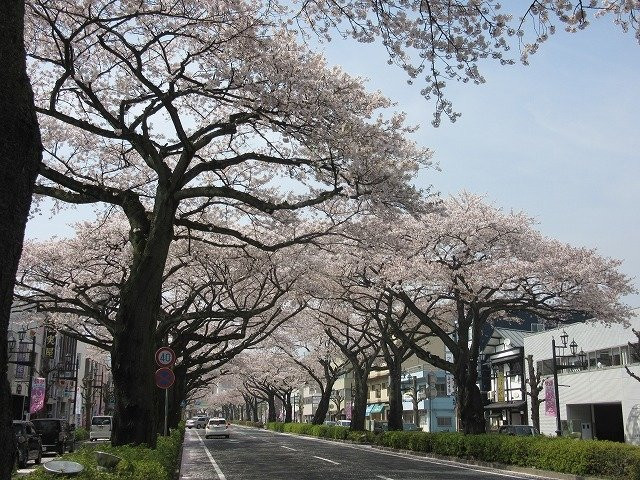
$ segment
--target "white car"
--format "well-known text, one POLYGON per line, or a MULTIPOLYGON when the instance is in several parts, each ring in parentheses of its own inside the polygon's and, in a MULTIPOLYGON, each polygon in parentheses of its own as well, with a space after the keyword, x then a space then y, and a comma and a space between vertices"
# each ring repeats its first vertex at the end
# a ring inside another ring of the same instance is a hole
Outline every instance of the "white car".
POLYGON ((216 436, 222 436, 226 438, 230 438, 230 424, 223 418, 220 417, 216 418, 211 418, 207 424, 205 428, 205 438, 215 437, 216 436))
POLYGON ((205 416, 196 416, 186 421, 185 426, 187 428, 204 428, 207 423, 209 419, 205 416))

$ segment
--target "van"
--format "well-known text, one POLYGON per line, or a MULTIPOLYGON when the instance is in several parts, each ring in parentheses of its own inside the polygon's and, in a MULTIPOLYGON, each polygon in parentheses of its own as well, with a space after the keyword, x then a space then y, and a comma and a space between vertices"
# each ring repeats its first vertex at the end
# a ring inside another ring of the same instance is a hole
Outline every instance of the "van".
POLYGON ((99 439, 103 439, 110 440, 111 436, 112 428, 112 424, 113 416, 93 416, 92 419, 90 428, 89 437, 90 441, 94 441, 99 439))

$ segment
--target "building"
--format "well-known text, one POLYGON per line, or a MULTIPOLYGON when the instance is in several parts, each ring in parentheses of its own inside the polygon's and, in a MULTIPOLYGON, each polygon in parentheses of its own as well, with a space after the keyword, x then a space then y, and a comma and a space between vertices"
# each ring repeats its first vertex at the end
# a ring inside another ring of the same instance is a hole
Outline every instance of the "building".
POLYGON ((640 330, 640 317, 636 316, 631 321, 630 329, 616 323, 608 326, 601 323, 575 323, 524 337, 524 348, 526 355, 532 355, 537 371, 540 371, 545 381, 543 394, 545 399, 540 406, 541 432, 548 435, 555 435, 556 425, 555 397, 553 386, 553 358, 552 339, 555 339, 558 371, 559 409, 562 432, 586 438, 593 438, 640 444, 640 382, 630 376, 626 369, 636 375, 640 375, 640 366, 628 344, 639 342, 632 329, 640 330))
POLYGON ((524 337, 532 332, 507 328, 495 327, 483 351, 483 359, 489 372, 490 386, 487 394, 488 404, 484 406, 489 430, 497 430, 500 425, 516 425, 528 423, 528 414, 525 377, 524 337))

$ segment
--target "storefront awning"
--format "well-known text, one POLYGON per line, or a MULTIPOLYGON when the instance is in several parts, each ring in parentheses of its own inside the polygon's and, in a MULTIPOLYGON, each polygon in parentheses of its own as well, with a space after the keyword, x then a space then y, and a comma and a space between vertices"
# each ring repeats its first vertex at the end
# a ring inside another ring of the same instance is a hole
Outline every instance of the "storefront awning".
POLYGON ((484 410, 503 410, 516 409, 520 409, 526 406, 526 401, 517 400, 519 401, 514 401, 500 402, 492 403, 484 406, 484 410))

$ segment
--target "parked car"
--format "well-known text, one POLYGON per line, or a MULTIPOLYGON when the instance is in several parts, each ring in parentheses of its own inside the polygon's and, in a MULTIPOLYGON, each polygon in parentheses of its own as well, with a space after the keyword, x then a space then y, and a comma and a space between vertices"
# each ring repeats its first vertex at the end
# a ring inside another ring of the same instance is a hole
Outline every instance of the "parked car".
POLYGON ((34 460, 36 464, 40 464, 42 459, 42 440, 40 436, 36 431, 32 423, 28 421, 13 420, 12 424, 17 446, 17 464, 19 468, 25 468, 28 460, 34 460))
POLYGON ((211 418, 207 423, 205 429, 205 438, 209 439, 207 438, 218 436, 222 436, 226 438, 230 438, 230 425, 225 418, 217 417, 219 418, 211 418))
POLYGON ((48 418, 44 419, 34 419, 31 421, 35 429, 40 435, 42 439, 43 452, 56 452, 62 455, 66 451, 73 452, 75 448, 75 425, 69 423, 64 419, 57 419, 48 418))
POLYGON ((503 434, 518 436, 532 436, 540 434, 537 429, 532 426, 528 425, 504 425, 499 427, 498 433, 503 434))
POLYGON ((419 431, 421 430, 416 424, 412 423, 403 423, 403 430, 406 431, 419 431))
POLYGON ((109 440, 111 438, 112 428, 112 424, 113 416, 93 416, 92 419, 90 428, 89 437, 90 441, 95 441, 99 439, 105 439, 109 440))
POLYGON ((337 425, 337 423, 336 421, 326 420, 322 423, 325 425, 329 426, 333 426, 337 425))
POLYGON ((341 419, 343 420, 339 420, 335 423, 339 426, 346 427, 350 427, 351 425, 351 421, 349 420, 341 419))

